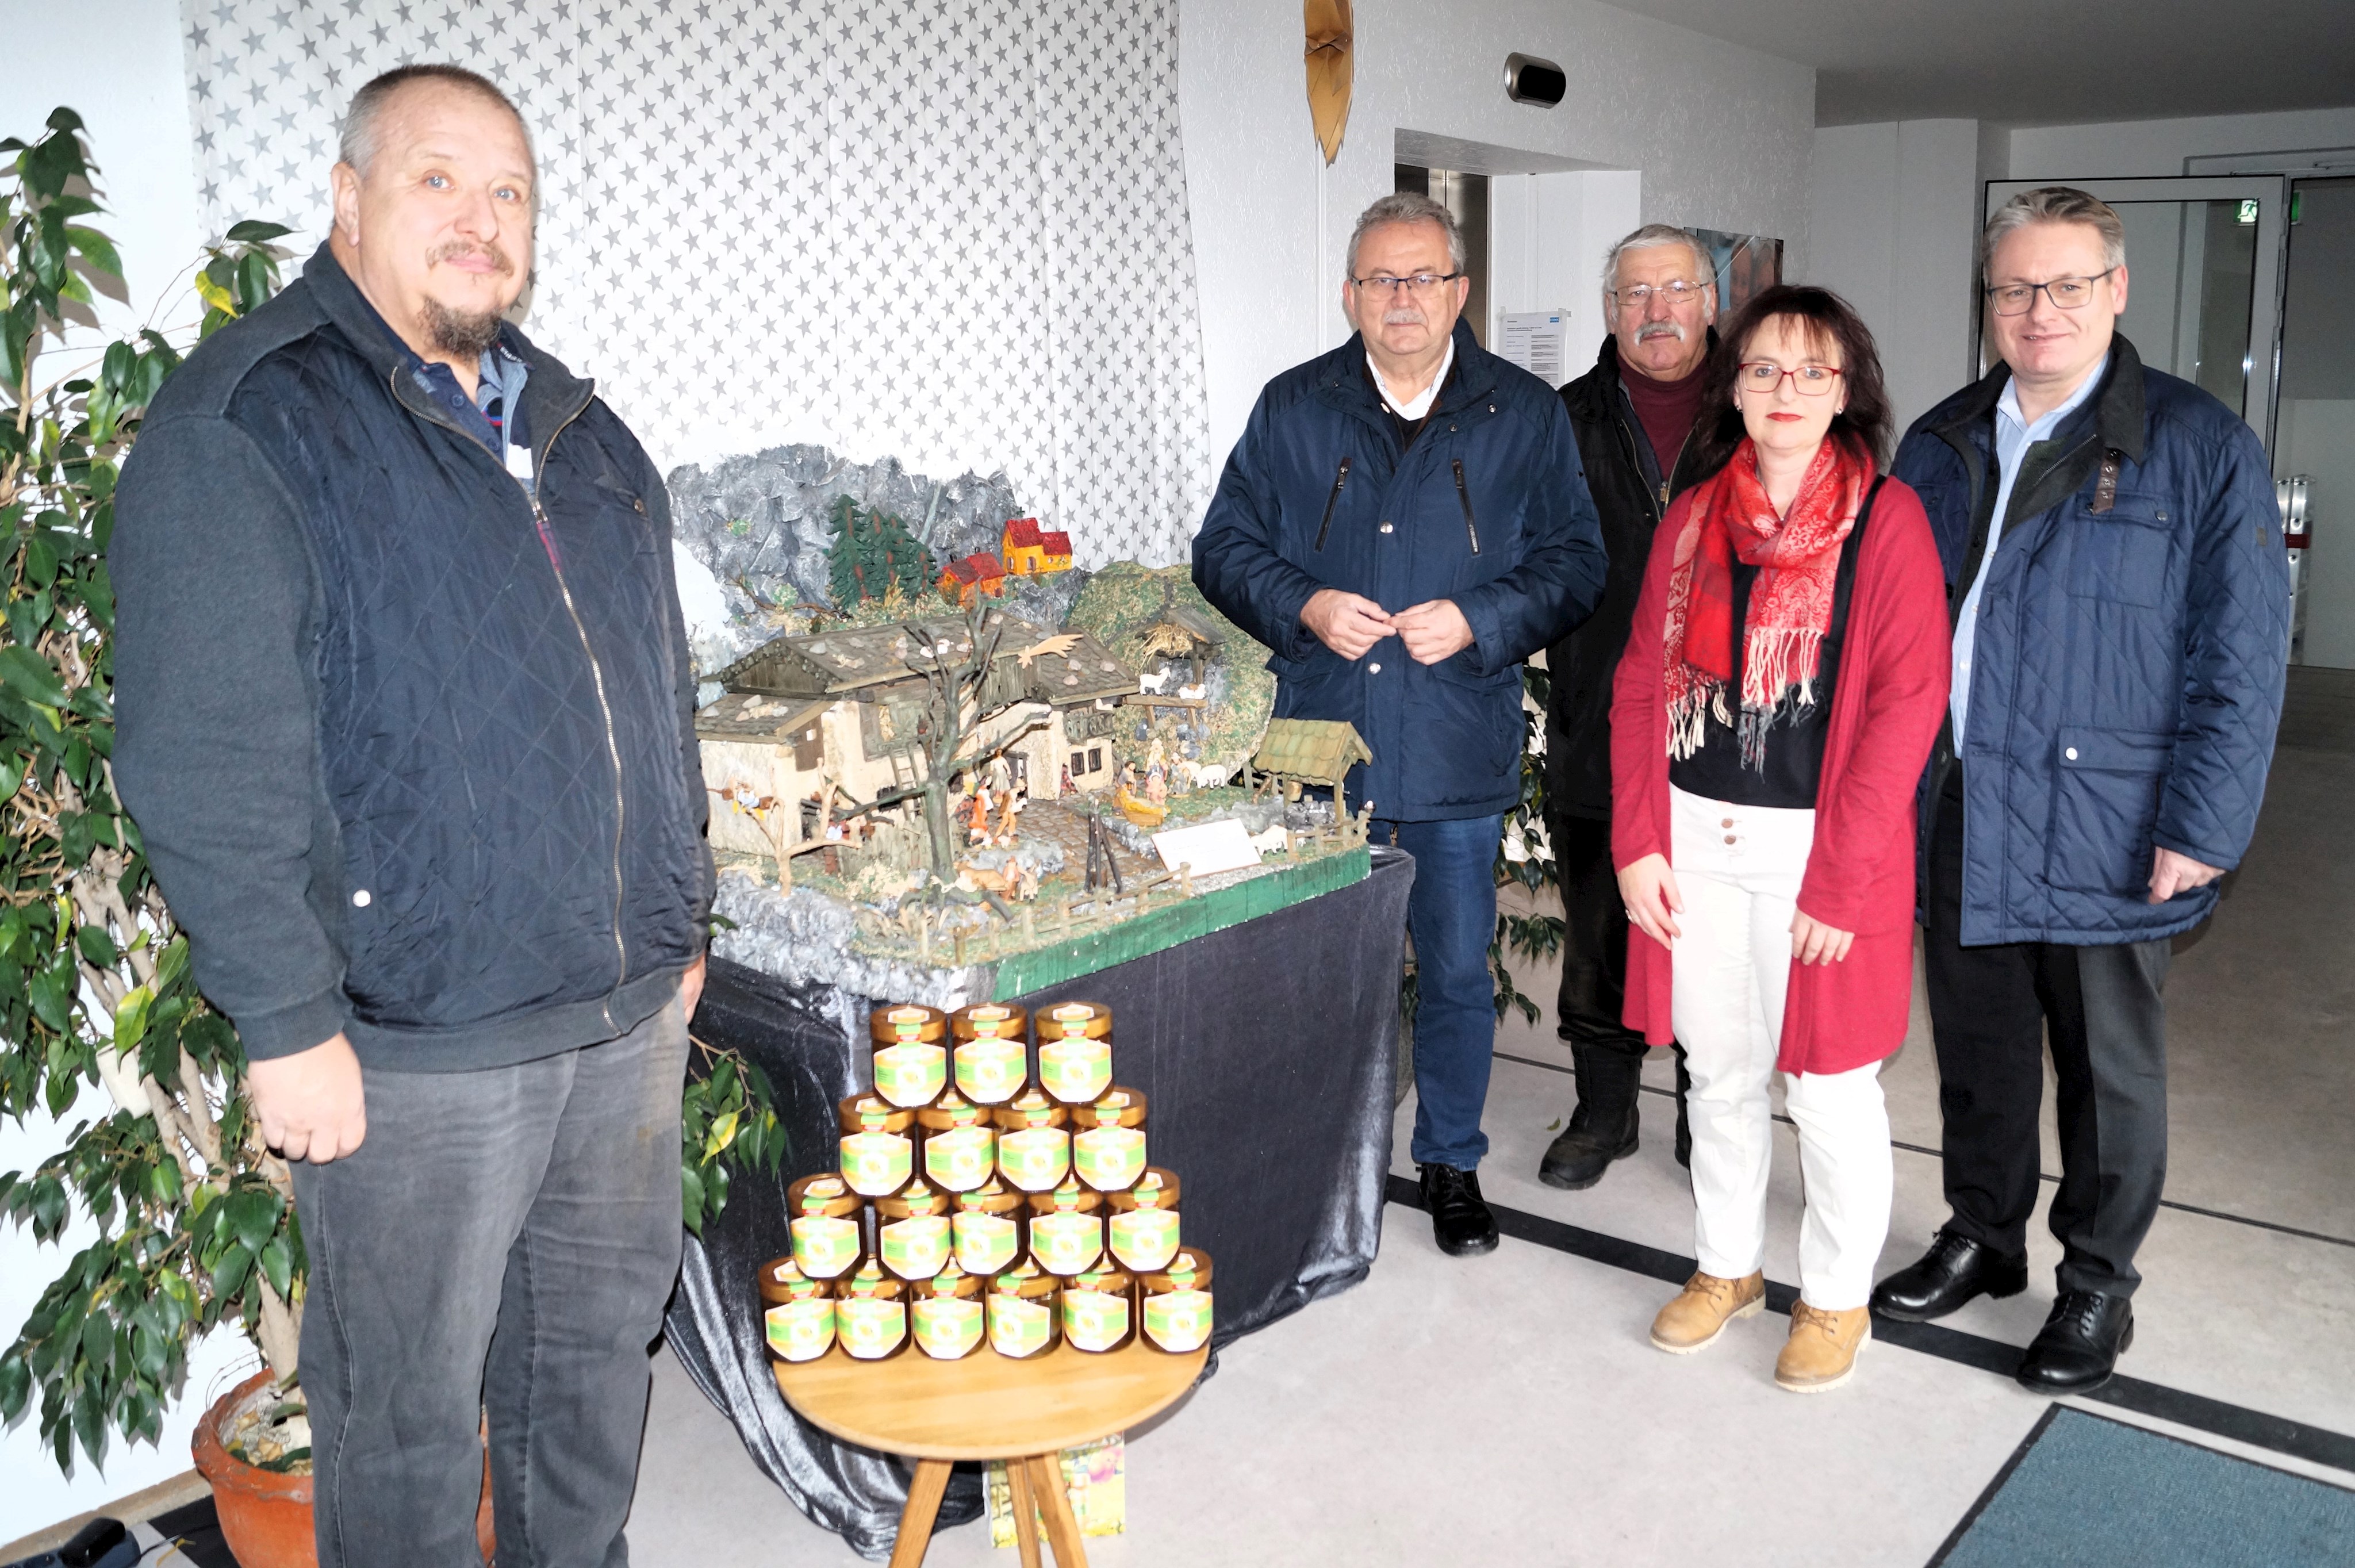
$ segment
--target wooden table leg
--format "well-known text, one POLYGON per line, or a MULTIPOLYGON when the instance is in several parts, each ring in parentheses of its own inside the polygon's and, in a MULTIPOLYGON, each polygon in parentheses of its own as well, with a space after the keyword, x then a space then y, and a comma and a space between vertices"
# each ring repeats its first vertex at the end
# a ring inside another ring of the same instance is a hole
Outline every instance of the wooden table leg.
POLYGON ((1032 1467, 1033 1488, 1041 1494, 1040 1507, 1058 1568, 1086 1568, 1086 1558, 1079 1527, 1071 1509, 1069 1497, 1063 1486, 1059 1456, 1051 1454, 1027 1461, 1032 1467))
POLYGON ((891 1558, 890 1568, 917 1568, 924 1557, 953 1467, 945 1460, 922 1459, 916 1466, 891 1558))
POLYGON ((1016 1523, 1017 1537, 1022 1568, 1041 1568, 1035 1505, 1029 1482, 1029 1462, 1022 1457, 1007 1460, 1011 1506, 1016 1523))

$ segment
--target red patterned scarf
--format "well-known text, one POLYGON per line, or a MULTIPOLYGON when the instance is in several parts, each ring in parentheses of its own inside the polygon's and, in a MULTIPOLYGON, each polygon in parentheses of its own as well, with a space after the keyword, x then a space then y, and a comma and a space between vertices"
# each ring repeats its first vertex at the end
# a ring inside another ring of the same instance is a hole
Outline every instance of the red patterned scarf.
POLYGON ((1726 703, 1732 666, 1734 558, 1762 569, 1752 589, 1744 629, 1739 729, 1744 766, 1762 766, 1765 734, 1776 716, 1813 705, 1822 643, 1833 613, 1840 548, 1855 523, 1873 466, 1844 440, 1825 440, 1806 473, 1787 516, 1778 516, 1760 480, 1754 445, 1745 438, 1723 469, 1697 487, 1672 560, 1664 646, 1669 755, 1688 758, 1701 745, 1708 713, 1730 726, 1736 722, 1726 703))

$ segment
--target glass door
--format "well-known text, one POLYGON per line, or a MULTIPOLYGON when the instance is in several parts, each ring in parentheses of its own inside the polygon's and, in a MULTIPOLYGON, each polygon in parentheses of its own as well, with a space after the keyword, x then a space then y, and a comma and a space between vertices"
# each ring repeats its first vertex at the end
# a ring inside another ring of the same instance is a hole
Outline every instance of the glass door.
POLYGON ((2126 231, 2128 304, 2118 325, 2147 365, 2199 384, 2243 417, 2272 450, 2278 371, 2284 249, 2289 217, 2287 179, 2271 176, 1988 182, 1984 212, 1989 217, 2015 194, 2062 183, 2096 196, 2117 210, 2126 231))

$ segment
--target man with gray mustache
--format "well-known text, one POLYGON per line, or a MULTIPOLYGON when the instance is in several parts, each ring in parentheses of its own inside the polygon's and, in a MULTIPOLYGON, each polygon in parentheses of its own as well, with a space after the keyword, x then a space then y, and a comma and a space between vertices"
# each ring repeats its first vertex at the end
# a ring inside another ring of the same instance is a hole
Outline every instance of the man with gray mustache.
MULTIPOLYGON (((1557 1028, 1572 1052, 1578 1104, 1543 1157, 1539 1176, 1549 1185, 1575 1191, 1595 1186, 1614 1161, 1636 1150, 1643 1038, 1622 1022, 1628 925, 1610 858, 1610 711, 1614 673, 1626 643, 1654 532, 1674 496, 1694 482, 1704 364, 1715 342, 1715 273, 1697 240, 1682 228, 1649 223, 1619 240, 1604 260, 1604 304, 1610 330, 1593 370, 1561 389, 1612 563, 1602 602, 1592 618, 1548 648, 1547 829, 1561 882, 1566 923, 1557 1028)), ((1676 1152, 1680 1164, 1689 1158, 1679 1057, 1676 1152)))
POLYGON ((666 492, 645 452, 591 388, 506 322, 529 275, 537 191, 530 139, 514 107, 489 80, 453 66, 409 66, 361 87, 344 122, 329 240, 278 297, 207 340, 156 398, 121 485, 109 564, 118 596, 116 774, 208 998, 238 1026, 255 1128, 288 1161, 308 1271, 298 1371, 313 1434, 314 1540, 322 1568, 477 1568, 485 1411, 500 1563, 618 1566, 648 1401, 648 1358, 681 1257, 680 1095, 711 891, 689 662, 674 583, 666 492))

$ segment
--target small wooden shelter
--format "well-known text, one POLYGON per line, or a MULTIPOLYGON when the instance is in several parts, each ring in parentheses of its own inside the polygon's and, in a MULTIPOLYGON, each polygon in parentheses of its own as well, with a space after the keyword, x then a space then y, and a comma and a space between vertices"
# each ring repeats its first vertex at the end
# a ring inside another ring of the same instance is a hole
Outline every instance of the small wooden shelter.
POLYGON ((1272 719, 1246 771, 1244 782, 1258 791, 1281 784, 1286 800, 1297 800, 1305 784, 1315 784, 1333 790, 1337 820, 1347 815, 1343 795, 1344 778, 1354 764, 1372 762, 1371 752, 1354 727, 1345 721, 1272 719))

